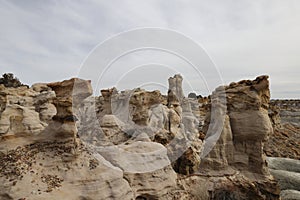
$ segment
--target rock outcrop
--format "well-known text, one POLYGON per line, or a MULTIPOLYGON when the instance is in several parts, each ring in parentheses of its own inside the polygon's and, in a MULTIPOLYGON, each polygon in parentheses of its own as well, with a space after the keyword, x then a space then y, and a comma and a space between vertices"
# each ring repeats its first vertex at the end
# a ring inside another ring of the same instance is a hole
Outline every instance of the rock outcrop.
POLYGON ((273 131, 271 123, 268 114, 268 108, 270 97, 269 84, 267 76, 261 76, 252 81, 242 81, 237 84, 232 84, 226 88, 226 96, 228 113, 232 129, 234 148, 234 166, 242 170, 245 169, 255 173, 263 174, 267 173, 265 157, 263 151, 264 144, 273 131))
POLYGON ((277 199, 279 195, 279 189, 275 180, 271 177, 268 169, 263 151, 264 144, 273 131, 271 122, 268 116, 268 107, 270 95, 269 90, 268 76, 261 76, 254 80, 243 81, 236 83, 232 83, 228 86, 217 88, 211 96, 210 108, 204 126, 204 131, 206 135, 202 152, 202 154, 211 149, 209 153, 201 159, 200 172, 212 176, 230 176, 233 181, 221 180, 220 187, 214 186, 214 194, 218 196, 220 191, 222 195, 235 199, 249 199, 242 193, 237 194, 225 188, 238 187, 244 187, 248 188, 247 184, 253 184, 257 186, 251 190, 253 199, 277 199), (242 174, 237 175, 232 175, 237 172, 242 174), (240 177, 244 177, 247 181, 240 177))
POLYGON ((144 126, 148 126, 150 121, 150 113, 152 109, 149 109, 161 103, 162 101, 161 93, 158 91, 149 92, 142 90, 135 90, 131 97, 130 98, 129 104, 131 105, 131 112, 132 120, 135 124, 144 126))
POLYGON ((118 92, 116 88, 111 88, 113 89, 105 89, 101 90, 101 99, 97 101, 100 104, 96 107, 98 107, 98 113, 97 111, 98 117, 100 120, 104 115, 109 114, 107 115, 112 114, 112 107, 111 109, 112 104, 111 100, 113 95, 116 95, 118 92))
MULTIPOLYGON (((88 96, 91 95, 91 91, 90 82, 78 79, 71 79, 71 80, 43 85, 34 85, 32 89, 14 89, 14 92, 25 92, 21 97, 26 97, 23 103, 34 102, 39 102, 43 105, 44 99, 52 99, 57 111, 45 130, 41 129, 40 134, 33 138, 29 143, 22 146, 17 146, 21 144, 13 138, 4 139, 1 137, 0 147, 1 151, 6 149, 5 153, 1 152, 0 157, 1 164, 0 177, 1 186, 0 189, 0 195, 1 199, 94 199, 133 199, 134 194, 129 184, 124 178, 123 171, 107 162, 102 156, 86 146, 79 140, 76 137, 77 132, 75 123, 77 106, 88 96), (41 97, 41 92, 52 92, 51 87, 55 93, 55 97, 47 98, 47 95, 41 97), (33 96, 37 91, 38 95, 33 96)), ((14 130, 20 126, 20 124, 11 124, 14 130)), ((1 115, 2 119, 7 116, 1 115)), ((30 103, 26 106, 30 107, 30 103)), ((20 123, 24 123, 24 119, 20 123)), ((6 91, 6 94, 11 94, 6 91)))
POLYGON ((127 133, 122 130, 125 126, 123 122, 118 119, 115 115, 104 115, 100 123, 101 129, 103 133, 103 136, 107 142, 108 140, 114 144, 121 144, 127 141, 130 137, 127 133))
POLYGON ((269 116, 271 120, 273 126, 274 132, 273 134, 266 143, 264 150, 267 156, 274 157, 279 157, 290 158, 300 160, 300 128, 297 124, 299 120, 297 120, 297 113, 299 109, 299 100, 272 100, 270 105, 269 112, 269 116))
POLYGON ((29 88, 26 86, 22 86, 14 88, 12 87, 5 87, 4 85, 0 85, 0 101, 1 105, 0 110, 0 134, 4 137, 9 137, 28 136, 37 134, 44 130, 52 116, 57 112, 53 104, 53 98, 55 97, 55 93, 49 87, 45 90, 34 90, 34 88, 29 88))
POLYGON ((290 99, 292 100, 273 100, 271 101, 271 105, 276 106, 278 109, 279 107, 279 113, 280 119, 282 124, 288 123, 298 127, 300 127, 300 100, 294 99, 290 99))
POLYGON ((168 80, 169 86, 169 90, 168 92, 170 97, 172 94, 173 98, 176 98, 180 103, 184 97, 183 89, 182 88, 182 84, 183 78, 180 74, 176 74, 176 75, 173 76, 175 77, 170 77, 168 80))
POLYGON ((191 104, 189 99, 185 97, 183 92, 182 85, 183 77, 178 74, 168 79, 169 84, 169 88, 168 92, 167 101, 169 121, 169 133, 175 137, 171 137, 172 141, 172 145, 169 146, 169 156, 173 162, 173 167, 176 172, 187 175, 194 173, 198 169, 200 162, 200 150, 202 142, 199 138, 199 120, 193 112, 191 104))
POLYGON ((156 143, 139 141, 126 145, 122 145, 98 148, 98 152, 106 159, 111 162, 115 166, 121 168, 124 172, 124 178, 128 181, 130 185, 133 190, 136 197, 141 197, 153 199, 157 199, 176 189, 177 185, 177 175, 172 168, 169 160, 167 154, 167 149, 163 145, 156 143))
POLYGON ((77 148, 80 153, 76 155, 72 152, 74 148, 73 140, 62 140, 61 142, 53 141, 40 142, 28 145, 11 150, 5 154, 1 154, 0 159, 1 163, 0 172, 0 195, 1 199, 30 199, 34 200, 43 199, 127 199, 133 199, 133 192, 129 184, 123 177, 123 172, 118 168, 113 166, 98 154, 93 154, 81 144, 77 148))
POLYGON ((230 85, 223 88, 219 88, 213 93, 211 103, 211 110, 208 115, 205 126, 206 128, 207 141, 211 143, 209 139, 216 137, 217 131, 221 132, 219 139, 207 158, 203 158, 203 162, 209 162, 208 166, 224 168, 228 167, 229 165, 243 171, 261 174, 267 174, 265 158, 263 154, 263 147, 264 143, 271 134, 273 130, 268 114, 268 105, 270 96, 268 78, 267 76, 256 77, 255 81, 243 81, 236 83, 231 83, 230 85), (209 126, 215 126, 218 128, 209 129, 209 126), (223 123, 216 124, 220 121, 223 121, 223 123))
POLYGON ((264 144, 273 131, 268 112, 270 94, 268 76, 261 76, 252 81, 244 81, 217 88, 209 98, 190 99, 185 97, 182 88, 182 76, 176 75, 169 79, 169 91, 166 97, 158 91, 151 92, 140 89, 118 92, 115 88, 103 90, 100 97, 92 97, 91 83, 77 78, 49 84, 35 84, 30 88, 24 87, 10 88, 0 85, 0 125, 0 162, 0 198, 7 199, 127 199, 240 199, 279 200, 279 187, 268 171, 263 150, 264 144))
POLYGON ((86 98, 92 94, 92 89, 90 81, 87 81, 73 78, 73 79, 68 80, 61 82, 50 83, 46 86, 50 87, 54 92, 55 90, 56 97, 54 100, 54 104, 57 110, 56 115, 53 116, 53 122, 50 123, 47 131, 51 132, 51 134, 56 134, 57 137, 74 137, 77 133, 76 122, 78 119, 75 114, 82 101, 86 98))

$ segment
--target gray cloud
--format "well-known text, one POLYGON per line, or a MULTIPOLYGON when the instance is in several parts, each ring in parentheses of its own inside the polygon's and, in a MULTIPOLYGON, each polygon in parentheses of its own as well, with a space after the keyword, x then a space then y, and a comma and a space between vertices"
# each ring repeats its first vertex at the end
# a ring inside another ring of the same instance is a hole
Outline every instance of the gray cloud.
MULTIPOLYGON (((220 70, 223 80, 227 83, 245 78, 252 78, 261 74, 269 74, 271 78, 271 86, 272 98, 300 98, 299 84, 300 42, 300 12, 300 2, 296 0, 265 0, 259 1, 247 0, 243 1, 229 0, 196 1, 188 0, 164 1, 153 0, 147 1, 114 0, 110 1, 97 0, 84 1, 0 1, 0 73, 13 72, 25 83, 46 82, 65 79, 77 75, 81 64, 88 54, 98 43, 119 32, 138 27, 160 27, 176 30, 192 38, 204 47, 220 70)), ((161 56, 154 55, 156 63, 160 58, 169 65, 182 65, 175 67, 179 68, 184 65, 162 54, 161 56)), ((121 66, 121 63, 130 65, 131 59, 121 61, 116 67, 121 66)), ((201 87, 195 87, 197 92, 206 93, 201 87)), ((194 80, 190 80, 194 85, 201 84, 194 80)), ((155 77, 155 72, 146 74, 155 77)))

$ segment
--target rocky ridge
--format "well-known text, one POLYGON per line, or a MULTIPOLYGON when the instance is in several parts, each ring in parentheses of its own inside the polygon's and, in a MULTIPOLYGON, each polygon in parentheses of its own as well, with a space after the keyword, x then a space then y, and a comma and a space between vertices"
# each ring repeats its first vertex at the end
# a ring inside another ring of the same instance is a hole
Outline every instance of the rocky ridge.
POLYGON ((269 114, 274 130, 272 137, 271 136, 266 145, 265 151, 268 156, 273 157, 281 157, 294 159, 299 160, 300 158, 300 136, 299 115, 298 117, 300 107, 299 100, 271 100, 270 105, 269 114))

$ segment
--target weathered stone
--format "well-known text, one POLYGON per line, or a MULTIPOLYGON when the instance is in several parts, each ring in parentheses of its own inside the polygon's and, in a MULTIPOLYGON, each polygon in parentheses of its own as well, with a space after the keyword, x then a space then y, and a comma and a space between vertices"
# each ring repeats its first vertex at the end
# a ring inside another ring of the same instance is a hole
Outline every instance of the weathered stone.
POLYGON ((268 76, 261 76, 252 81, 242 81, 237 84, 226 87, 226 95, 228 114, 230 119, 230 123, 232 131, 234 147, 234 165, 242 170, 248 170, 252 172, 264 174, 267 173, 266 163, 263 154, 263 144, 273 131, 270 120, 268 116, 268 106, 270 95, 269 89, 268 76))
POLYGON ((116 88, 111 88, 113 89, 105 89, 101 90, 101 94, 103 98, 103 100, 101 102, 101 111, 98 113, 102 115, 101 116, 100 118, 104 115, 108 114, 112 114, 111 102, 112 96, 118 94, 118 92, 116 88))
MULTIPOLYGON (((101 90, 102 96, 93 98, 90 82, 79 79, 75 79, 47 84, 37 84, 31 87, 6 88, 0 84, 0 115, 1 131, 5 129, 0 140, 0 161, 5 164, 0 166, 0 182, 4 184, 0 190, 0 198, 20 199, 24 198, 37 199, 57 199, 61 198, 80 199, 243 199, 273 200, 279 199, 279 188, 267 169, 263 152, 263 144, 272 134, 272 125, 268 117, 269 95, 267 76, 262 76, 252 81, 242 81, 219 87, 207 98, 192 100, 184 97, 182 89, 182 77, 178 75, 169 79, 169 96, 163 96, 157 91, 150 92, 140 89, 118 93, 115 89, 101 90), (21 137, 17 140, 10 140, 6 138, 16 134, 21 137), (37 137, 23 138, 23 132, 37 137), (201 137, 198 129, 203 127, 201 137), (204 113, 208 113, 204 122, 204 113)), ((291 176, 283 176, 285 182, 291 176)))
POLYGON ((112 142, 114 144, 120 144, 127 141, 130 137, 125 131, 121 129, 125 127, 123 122, 121 122, 118 118, 113 115, 104 115, 104 116, 101 121, 100 124, 102 130, 105 138, 105 140, 112 142))
POLYGON ((300 127, 300 100, 298 99, 282 100, 276 99, 278 100, 271 100, 271 104, 279 109, 279 115, 281 124, 285 124, 288 123, 298 127, 300 127))
POLYGON ((51 130, 55 130, 54 134, 58 135, 62 137, 74 137, 77 133, 77 128, 75 122, 79 119, 76 117, 76 113, 81 105, 84 99, 91 95, 92 91, 91 82, 76 78, 72 78, 74 79, 67 80, 60 82, 50 83, 46 85, 51 88, 55 91, 56 97, 54 100, 54 105, 56 106, 57 114, 51 118, 55 121, 49 125, 47 131, 51 132, 51 130))
POLYGON ((287 171, 296 172, 300 173, 300 161, 298 160, 291 159, 287 158, 271 157, 267 157, 268 167, 272 169, 278 170, 282 170, 287 171))
POLYGON ((0 178, 1 185, 0 190, 0 197, 6 197, 9 199, 21 199, 23 198, 36 200, 41 199, 93 199, 97 200, 112 199, 121 199, 130 200, 134 198, 134 194, 128 182, 124 179, 122 170, 112 165, 98 154, 94 154, 89 151, 81 144, 77 147, 81 154, 74 155, 72 152, 74 147, 73 140, 60 140, 60 142, 55 141, 49 142, 39 142, 14 149, 0 156, 1 163, 0 178))
POLYGON ((175 77, 171 77, 168 79, 169 85, 169 93, 171 93, 171 91, 175 99, 176 97, 179 102, 181 102, 181 101, 184 97, 184 95, 182 87, 182 83, 183 79, 181 75, 180 74, 176 74, 176 75, 173 76, 175 77))
POLYGON ((299 190, 300 186, 300 173, 293 172, 281 170, 276 170, 270 169, 271 174, 275 177, 279 184, 281 190, 286 190, 290 189, 295 190, 299 190))
POLYGON ((31 88, 32 89, 37 92, 40 93, 47 91, 51 91, 51 88, 46 85, 48 84, 44 83, 36 83, 32 85, 31 88))
POLYGON ((264 150, 267 155, 267 156, 274 157, 283 157, 290 158, 298 160, 300 159, 300 142, 299 144, 300 138, 300 128, 291 124, 286 123, 281 125, 283 126, 280 128, 275 127, 274 130, 273 134, 270 136, 268 141, 266 142, 264 150))
POLYGON ((176 181, 177 175, 173 170, 170 164, 167 154, 167 149, 162 145, 157 143, 151 142, 144 142, 139 141, 126 145, 121 145, 106 147, 102 147, 98 148, 98 152, 106 159, 114 165, 119 167, 124 171, 124 175, 129 182, 133 190, 136 197, 147 197, 155 199, 159 199, 159 197, 166 194, 171 190, 176 188, 176 181))
POLYGON ((198 171, 200 162, 200 150, 201 142, 200 144, 196 144, 189 147, 187 149, 174 163, 173 166, 174 169, 177 173, 182 174, 188 175, 196 173, 198 171))
POLYGON ((136 90, 132 95, 130 99, 130 104, 131 104, 133 108, 132 115, 132 119, 136 124, 141 125, 148 125, 149 121, 149 117, 150 113, 149 114, 150 107, 161 103, 161 95, 159 91, 147 92, 143 90, 136 90))
POLYGON ((48 124, 46 115, 51 118, 56 112, 55 108, 54 111, 50 100, 53 98, 51 91, 43 93, 39 93, 27 87, 23 86, 15 88, 13 87, 7 88, 0 84, 0 101, 1 105, 0 114, 0 135, 6 134, 11 136, 13 135, 17 136, 24 135, 28 136, 40 133, 48 124), (44 106, 44 110, 52 109, 50 112, 41 112, 37 108, 37 104, 41 105, 45 104, 44 106), (40 100, 42 95, 44 95, 43 100, 40 100))
POLYGON ((299 116, 300 100, 271 100, 270 105, 269 112, 269 116, 272 122, 273 127, 274 131, 267 142, 266 142, 264 150, 267 155, 271 157, 281 157, 290 158, 298 160, 300 159, 300 136, 299 131, 300 133, 300 127, 298 124, 300 117, 299 116))
POLYGON ((300 191, 294 190, 284 190, 282 191, 281 191, 280 195, 282 200, 300 200, 300 191))
POLYGON ((295 190, 299 190, 300 180, 300 161, 286 158, 280 158, 268 157, 267 159, 269 168, 271 169, 271 174, 278 180, 281 190, 282 190, 281 195, 282 199, 297 199, 295 194, 300 194, 300 191, 295 190))
MULTIPOLYGON (((207 169, 215 170, 219 170, 226 169, 229 165, 233 163, 233 152, 234 148, 233 143, 232 133, 228 115, 226 115, 223 127, 223 129, 219 138, 216 143, 212 143, 213 147, 214 146, 207 156, 204 157, 201 161, 200 170, 207 169)), ((205 142, 210 142, 210 139, 205 142)), ((209 119, 210 115, 208 115, 209 119)), ((215 122, 210 122, 213 123, 215 122)))
POLYGON ((260 179, 250 179, 240 174, 230 174, 214 176, 210 176, 207 174, 200 175, 180 177, 179 182, 185 190, 189 192, 191 196, 190 199, 211 200, 227 199, 238 200, 242 199, 245 200, 260 200, 275 199, 279 199, 280 190, 276 186, 276 182, 272 179, 258 180, 260 179))

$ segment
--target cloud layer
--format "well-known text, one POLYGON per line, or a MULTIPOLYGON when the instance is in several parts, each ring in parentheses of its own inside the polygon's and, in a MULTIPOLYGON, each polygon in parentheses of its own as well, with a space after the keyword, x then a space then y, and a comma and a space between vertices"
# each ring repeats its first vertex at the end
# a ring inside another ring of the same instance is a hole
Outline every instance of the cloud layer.
MULTIPOLYGON (((300 81, 298 77, 300 73, 300 38, 300 2, 296 0, 267 0, 257 1, 247 0, 243 1, 229 0, 194 1, 190 0, 160 1, 156 0, 142 1, 134 0, 86 1, 0 1, 0 73, 13 72, 25 83, 30 84, 37 82, 47 82, 64 79, 78 75, 82 63, 89 53, 95 46, 109 37, 120 32, 139 27, 160 27, 178 31, 190 37, 203 46, 219 69, 224 82, 227 83, 246 78, 252 78, 261 74, 269 74, 271 78, 271 86, 272 98, 300 98, 300 81)), ((152 73, 140 74, 146 77, 155 76, 155 66, 152 73)), ((196 91, 203 94, 207 92, 196 86, 196 91)), ((162 54, 161 59, 167 60, 167 56, 162 54)), ((179 61, 173 65, 182 65, 179 61)), ((134 82, 134 77, 127 80, 134 82)), ((157 61, 160 56, 154 55, 157 61)))

